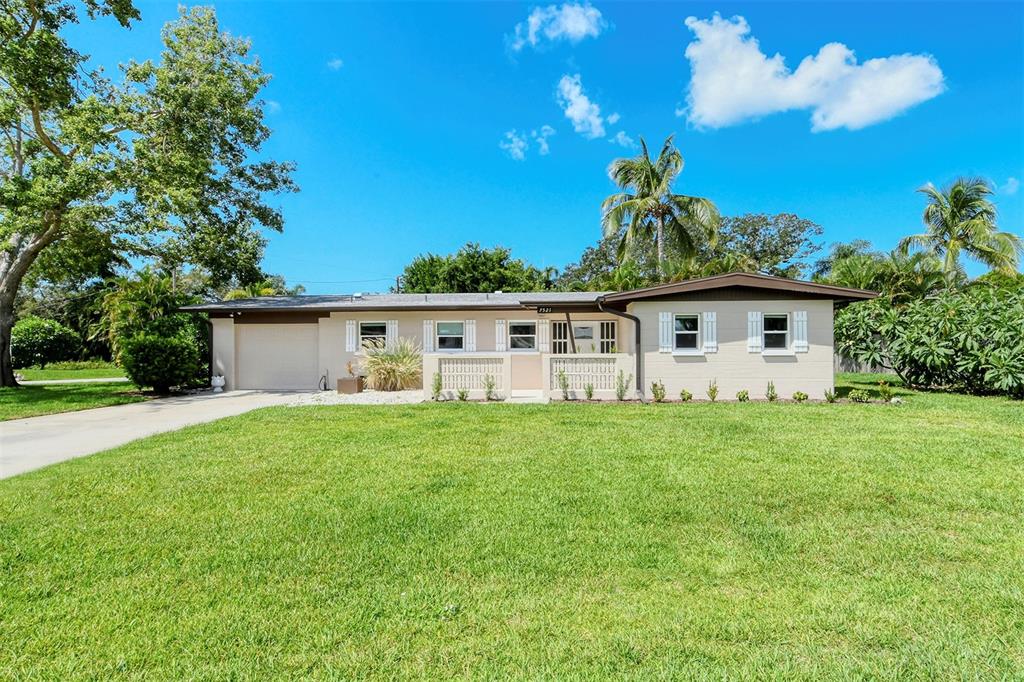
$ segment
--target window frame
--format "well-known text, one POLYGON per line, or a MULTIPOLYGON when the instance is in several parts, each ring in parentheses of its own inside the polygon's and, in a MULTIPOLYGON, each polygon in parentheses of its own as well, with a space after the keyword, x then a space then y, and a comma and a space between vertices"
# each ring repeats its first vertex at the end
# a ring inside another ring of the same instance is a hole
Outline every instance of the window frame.
POLYGON ((387 321, 381 320, 357 320, 357 353, 361 353, 365 352, 366 348, 364 344, 364 338, 380 338, 383 344, 387 345, 387 321), (371 335, 364 335, 362 332, 362 324, 375 324, 384 326, 384 334, 380 335, 375 334, 371 335))
POLYGON ((672 320, 672 353, 682 355, 703 355, 703 329, 702 314, 698 312, 693 313, 673 313, 672 320), (680 318, 692 318, 696 320, 696 331, 677 331, 675 327, 676 321, 680 318), (679 334, 692 334, 695 338, 695 344, 693 348, 681 347, 677 345, 679 334))
POLYGON ((436 352, 447 353, 453 353, 466 352, 466 325, 465 320, 436 320, 434 323, 434 346, 436 352), (461 334, 456 335, 450 334, 440 334, 440 326, 444 324, 457 324, 461 326, 461 334), (461 344, 459 348, 442 348, 440 342, 441 337, 448 338, 461 338, 461 344))
POLYGON ((518 353, 534 353, 539 352, 539 320, 509 320, 507 323, 507 348, 509 352, 518 353), (533 337, 533 346, 530 348, 514 348, 512 341, 513 337, 520 338, 529 337, 533 337), (516 325, 528 325, 533 325, 533 334, 512 334, 512 327, 516 325))
POLYGON ((788 354, 792 353, 792 333, 791 314, 787 312, 783 313, 762 313, 761 334, 762 353, 767 355, 778 354, 788 354), (767 330, 766 320, 770 318, 785 319, 786 323, 786 328, 784 332, 767 330), (768 347, 767 339, 769 334, 776 336, 780 334, 784 334, 784 345, 781 347, 768 347))

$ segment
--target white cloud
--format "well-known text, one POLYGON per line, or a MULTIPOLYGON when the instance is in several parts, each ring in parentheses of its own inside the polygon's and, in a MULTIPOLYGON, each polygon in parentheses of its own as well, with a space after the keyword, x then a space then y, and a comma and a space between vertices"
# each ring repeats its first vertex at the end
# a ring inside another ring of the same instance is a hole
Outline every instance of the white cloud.
POLYGON ((606 120, 609 125, 614 125, 620 120, 621 116, 619 113, 616 112, 606 117, 606 120))
POLYGON ((512 159, 523 162, 528 144, 526 136, 518 133, 515 129, 505 132, 504 139, 500 141, 498 146, 508 154, 512 159))
POLYGON ((590 139, 604 137, 606 133, 599 106, 590 100, 584 92, 580 75, 563 75, 558 84, 558 102, 563 109, 566 117, 573 123, 574 130, 590 139))
POLYGON ((340 58, 335 57, 331 59, 327 62, 327 67, 331 70, 336 71, 341 69, 344 65, 344 61, 340 58))
POLYGON ((609 139, 609 142, 614 143, 626 148, 634 148, 636 145, 633 139, 627 135, 624 131, 618 131, 614 136, 609 139))
POLYGON ((744 17, 724 19, 716 13, 709 21, 688 17, 685 24, 697 37, 685 49, 692 73, 685 114, 690 122, 699 127, 719 128, 777 112, 798 109, 811 109, 812 130, 816 132, 841 128, 856 130, 897 116, 913 106, 936 96, 945 90, 943 73, 932 56, 904 54, 868 60, 859 65, 852 50, 840 43, 828 43, 815 55, 804 58, 794 72, 787 68, 782 55, 765 56, 744 17))
POLYGON ((1015 177, 1009 177, 1005 184, 1004 184, 998 188, 999 193, 1010 196, 1014 195, 1018 192, 1020 185, 1019 180, 1015 177))
POLYGON ((538 153, 541 155, 548 155, 550 151, 548 140, 549 137, 555 134, 555 129, 551 126, 547 125, 543 125, 539 131, 535 130, 531 132, 531 136, 537 144, 538 148, 538 153))
POLYGON ((552 42, 559 40, 566 40, 574 44, 588 37, 597 37, 607 25, 602 17, 601 12, 586 2, 582 4, 566 2, 561 5, 550 5, 546 7, 535 7, 528 16, 527 20, 516 25, 514 35, 508 38, 510 48, 517 52, 527 45, 535 48, 544 40, 552 42))

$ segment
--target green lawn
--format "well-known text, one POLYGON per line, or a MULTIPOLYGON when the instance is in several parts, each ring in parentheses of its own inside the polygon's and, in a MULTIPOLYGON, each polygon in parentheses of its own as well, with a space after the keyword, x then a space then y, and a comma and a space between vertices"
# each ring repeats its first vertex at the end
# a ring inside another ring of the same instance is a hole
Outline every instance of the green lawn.
POLYGON ((451 403, 410 406, 271 408, 165 435, 0 482, 0 670, 5 678, 507 678, 1020 679, 1024 664, 1024 408, 1019 401, 906 393, 903 406, 839 404, 492 405, 451 403))
POLYGON ((0 421, 12 419, 136 402, 147 399, 130 383, 118 382, 116 383, 99 383, 52 385, 24 386, 16 388, 0 388, 0 421))
POLYGON ((27 381, 46 380, 83 379, 106 378, 120 378, 125 376, 124 370, 116 367, 104 369, 100 368, 92 369, 50 369, 27 368, 16 371, 27 381))

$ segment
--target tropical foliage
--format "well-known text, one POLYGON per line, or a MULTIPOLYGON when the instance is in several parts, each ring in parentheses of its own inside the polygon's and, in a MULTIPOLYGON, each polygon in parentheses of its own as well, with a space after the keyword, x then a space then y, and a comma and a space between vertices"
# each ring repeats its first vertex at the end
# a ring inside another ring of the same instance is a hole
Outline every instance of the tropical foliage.
POLYGON ((400 291, 410 293, 462 293, 503 291, 512 292, 537 291, 552 288, 556 273, 554 269, 542 270, 512 257, 510 250, 504 247, 484 248, 475 243, 468 243, 454 254, 444 255, 427 254, 416 257, 402 272, 400 291))
POLYGON ((929 298, 913 300, 901 305, 884 298, 852 305, 837 316, 835 328, 836 350, 844 356, 892 370, 910 386, 961 390, 973 393, 1000 393, 1024 398, 1024 299, 1024 291, 979 284, 958 291, 944 291, 929 298))
POLYGON ((370 388, 382 391, 395 391, 416 388, 421 385, 422 373, 422 358, 420 348, 413 340, 406 338, 399 338, 393 346, 382 344, 371 344, 367 346, 362 369, 365 371, 370 388))
POLYGON ((633 158, 620 158, 613 161, 608 170, 609 177, 623 191, 610 195, 602 204, 602 226, 605 237, 619 235, 619 256, 622 261, 639 241, 653 242, 656 248, 657 264, 662 264, 666 258, 666 242, 671 241, 680 254, 685 256, 696 252, 701 243, 715 241, 719 220, 718 210, 709 199, 674 193, 673 185, 683 168, 684 159, 673 143, 673 136, 668 136, 656 160, 651 160, 645 140, 640 139, 641 153, 633 158))
POLYGON ((294 296, 303 294, 305 289, 302 285, 288 286, 284 277, 277 275, 265 275, 262 279, 231 289, 223 296, 223 300, 234 300, 267 296, 294 296))
POLYGON ((994 192, 989 182, 977 178, 960 178, 941 191, 930 183, 918 190, 929 199, 923 215, 926 232, 905 237, 898 247, 903 254, 916 247, 942 261, 942 267, 947 279, 953 279, 959 272, 961 255, 965 255, 993 269, 1008 272, 1016 271, 1024 244, 1020 237, 1012 233, 999 230, 996 225, 996 208, 988 198, 994 192))
POLYGON ((157 394, 168 394, 173 387, 184 386, 200 381, 204 368, 196 339, 184 328, 169 336, 164 329, 159 333, 144 331, 131 335, 120 343, 120 360, 127 376, 139 387, 152 387, 157 394))
POLYGON ((14 367, 21 368, 37 365, 42 368, 49 363, 72 359, 76 357, 81 347, 80 337, 71 329, 55 321, 34 317, 29 317, 19 321, 12 330, 11 351, 14 367))
POLYGON ((898 249, 886 254, 859 248, 840 257, 831 259, 826 266, 822 267, 815 279, 824 283, 879 292, 884 297, 898 303, 919 299, 945 288, 951 284, 958 285, 967 279, 960 271, 951 278, 943 270, 942 262, 931 254, 922 252, 907 254, 898 249))

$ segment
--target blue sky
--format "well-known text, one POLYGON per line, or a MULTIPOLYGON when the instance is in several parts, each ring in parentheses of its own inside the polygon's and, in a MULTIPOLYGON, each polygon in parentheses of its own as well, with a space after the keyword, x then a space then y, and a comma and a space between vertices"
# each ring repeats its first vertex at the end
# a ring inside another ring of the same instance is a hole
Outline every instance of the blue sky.
MULTIPOLYGON (((275 133, 265 149, 272 158, 297 161, 300 193, 278 199, 286 218, 285 233, 271 235, 264 267, 316 293, 385 290, 412 256, 425 252, 448 253, 467 241, 506 246, 535 265, 563 267, 599 238, 599 203, 614 190, 605 169, 614 157, 633 154, 640 135, 654 148, 671 132, 687 163, 676 190, 710 197, 725 214, 792 212, 823 225, 826 242, 863 238, 890 249, 902 235, 919 230, 923 200, 914 190, 929 181, 942 185, 958 175, 982 175, 997 184, 1001 227, 1024 233, 1024 66, 1024 6, 1020 3, 598 3, 363 4, 237 1, 215 3, 224 30, 252 38, 254 50, 274 79, 266 90, 267 118, 275 133)), ((158 56, 160 27, 176 15, 176 3, 140 3, 143 20, 127 32, 108 19, 75 27, 73 41, 102 65, 158 56)))

